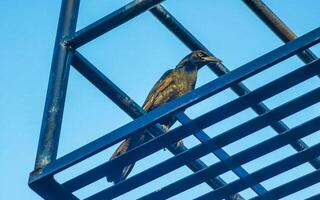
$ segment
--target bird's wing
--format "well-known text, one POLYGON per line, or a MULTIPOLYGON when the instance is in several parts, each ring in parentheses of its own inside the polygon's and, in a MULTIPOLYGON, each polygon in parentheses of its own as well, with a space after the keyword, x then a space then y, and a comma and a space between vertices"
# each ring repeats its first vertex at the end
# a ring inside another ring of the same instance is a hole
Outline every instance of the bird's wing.
POLYGON ((153 106, 157 96, 170 85, 173 81, 173 77, 169 75, 171 75, 173 71, 173 69, 166 71, 153 87, 149 93, 143 105, 143 109, 146 111, 149 111, 153 106))

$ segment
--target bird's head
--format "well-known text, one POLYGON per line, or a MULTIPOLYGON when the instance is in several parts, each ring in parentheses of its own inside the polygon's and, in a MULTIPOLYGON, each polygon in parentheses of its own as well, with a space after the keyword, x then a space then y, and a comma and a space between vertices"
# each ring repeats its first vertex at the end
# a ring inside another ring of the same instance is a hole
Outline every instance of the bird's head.
POLYGON ((176 68, 183 68, 188 71, 192 71, 193 70, 198 69, 203 66, 209 63, 216 63, 221 62, 220 60, 212 56, 208 53, 204 51, 200 50, 196 50, 191 53, 184 58, 182 60, 177 66, 176 68))

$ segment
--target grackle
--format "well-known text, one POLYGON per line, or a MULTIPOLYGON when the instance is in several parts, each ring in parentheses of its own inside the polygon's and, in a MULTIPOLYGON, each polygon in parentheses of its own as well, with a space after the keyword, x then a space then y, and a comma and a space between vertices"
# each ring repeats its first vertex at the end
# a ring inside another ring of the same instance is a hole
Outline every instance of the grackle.
MULTIPOLYGON (((154 86, 151 90, 146 99, 143 105, 143 109, 147 112, 152 110, 158 107, 163 104, 179 97, 185 94, 194 89, 197 78, 197 70, 201 67, 208 63, 216 63, 221 61, 211 56, 207 53, 201 50, 196 50, 191 53, 184 58, 182 60, 175 68, 176 69, 171 69, 164 73, 158 82, 154 86)), ((116 150, 113 154, 110 159, 114 159, 114 158, 123 154, 131 149, 140 145, 146 141, 146 133, 142 133, 130 137, 125 140, 116 150)), ((123 167, 110 173, 107 177, 108 182, 114 182, 115 184, 123 180, 128 176, 132 169, 135 163, 131 163, 131 164, 123 167)), ((160 124, 167 130, 174 124, 176 120, 174 117, 171 117, 160 124)), ((178 141, 177 146, 182 145, 182 141, 178 141)))

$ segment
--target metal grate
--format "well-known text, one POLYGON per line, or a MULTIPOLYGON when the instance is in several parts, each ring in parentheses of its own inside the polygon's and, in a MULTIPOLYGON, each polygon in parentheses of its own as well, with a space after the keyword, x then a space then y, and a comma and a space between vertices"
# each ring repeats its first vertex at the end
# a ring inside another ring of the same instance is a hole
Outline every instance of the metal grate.
MULTIPOLYGON (((244 0, 245 4, 281 38, 286 44, 232 71, 221 63, 207 65, 210 69, 220 77, 198 88, 186 95, 147 113, 75 49, 81 46, 148 10, 191 50, 201 49, 210 52, 160 4, 163 0, 136 0, 80 30, 75 32, 80 0, 63 0, 61 10, 53 57, 37 155, 35 169, 30 175, 29 186, 44 199, 79 199, 72 193, 106 176, 117 166, 127 164, 141 159, 157 151, 167 147, 174 156, 131 177, 124 181, 102 190, 86 199, 112 199, 147 183, 184 165, 191 169, 194 173, 151 193, 146 194, 140 199, 166 199, 204 182, 211 187, 212 191, 196 199, 244 199, 237 193, 247 188, 251 188, 258 195, 252 199, 279 199, 316 183, 320 182, 320 143, 309 147, 300 139, 319 130, 320 117, 316 117, 293 128, 289 128, 282 119, 319 102, 320 98, 320 91, 319 87, 271 110, 261 102, 310 78, 320 74, 320 61, 308 48, 320 42, 320 27, 298 38, 261 0, 244 0), (130 116, 135 120, 61 157, 56 160, 69 71, 71 65, 130 116), (59 183, 54 179, 54 175, 96 154, 129 136, 137 133, 146 128, 152 139, 138 147, 115 159, 94 168, 63 183, 59 183), (241 81, 271 67, 276 64, 296 54, 306 65, 252 91, 247 88, 241 81), (220 92, 229 87, 240 97, 202 115, 192 120, 181 111, 206 99, 220 92), (267 126, 271 126, 279 134, 231 156, 221 148, 267 126), (248 108, 252 108, 258 116, 212 138, 202 130, 248 108), (248 172, 240 166, 288 144, 295 149, 296 153, 252 173, 248 172), (269 190, 260 183, 306 162, 308 162, 314 167, 314 171, 299 178, 269 190), (164 130, 156 123, 171 115, 175 115, 182 125, 170 131, 170 134, 163 134, 164 130), (193 134, 202 143, 189 149, 183 145, 174 149, 170 144, 193 134), (208 166, 198 158, 211 153, 218 157, 220 162, 208 166), (240 178, 228 184, 218 176, 231 170, 240 178)), ((320 194, 315 194, 311 199, 318 199, 320 194)))

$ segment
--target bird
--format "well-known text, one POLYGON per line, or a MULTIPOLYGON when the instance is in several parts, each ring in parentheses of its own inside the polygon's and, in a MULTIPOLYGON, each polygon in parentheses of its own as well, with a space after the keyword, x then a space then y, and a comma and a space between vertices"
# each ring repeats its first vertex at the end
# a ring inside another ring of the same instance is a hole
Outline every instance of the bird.
MULTIPOLYGON (((208 52, 201 50, 197 50, 192 52, 183 58, 174 69, 171 69, 165 72, 152 88, 147 97, 142 107, 144 111, 148 112, 157 108, 162 105, 187 93, 191 91, 195 88, 197 77, 197 73, 199 68, 209 63, 217 63, 222 61, 212 56, 208 52)), ((110 159, 111 160, 140 145, 148 140, 147 134, 145 132, 137 135, 131 136, 124 140, 112 155, 110 159)), ((116 184, 126 179, 133 167, 135 163, 131 163, 130 165, 124 166, 119 167, 111 173, 107 175, 107 181, 116 184)), ((171 117, 160 123, 167 131, 176 121, 175 117, 171 117)), ((184 144, 180 140, 176 145, 178 146, 184 144)))

